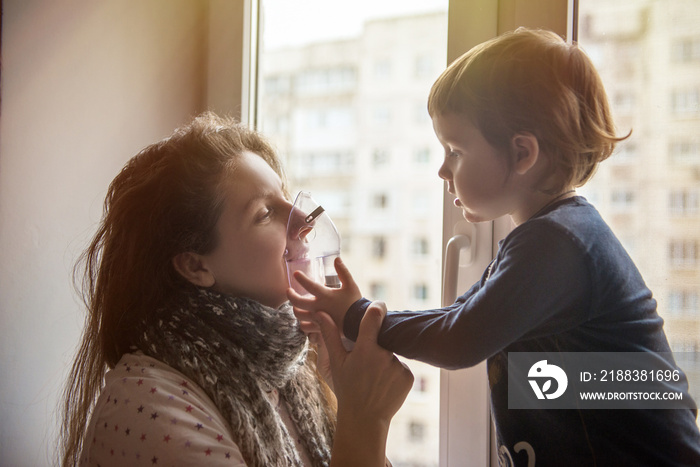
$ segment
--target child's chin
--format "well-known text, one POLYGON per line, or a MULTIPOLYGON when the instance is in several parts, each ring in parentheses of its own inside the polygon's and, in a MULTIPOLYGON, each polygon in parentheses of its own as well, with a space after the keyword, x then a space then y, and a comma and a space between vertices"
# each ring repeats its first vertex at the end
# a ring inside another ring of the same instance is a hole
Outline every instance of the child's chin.
POLYGON ((474 213, 469 211, 463 208, 462 212, 463 216, 467 222, 474 223, 474 224, 489 221, 493 219, 491 219, 485 216, 479 215, 478 213, 474 213))

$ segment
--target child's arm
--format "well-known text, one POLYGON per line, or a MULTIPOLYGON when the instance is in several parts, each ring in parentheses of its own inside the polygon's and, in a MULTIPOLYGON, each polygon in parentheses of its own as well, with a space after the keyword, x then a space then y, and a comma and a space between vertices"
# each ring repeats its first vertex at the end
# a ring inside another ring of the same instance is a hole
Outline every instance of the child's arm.
POLYGON ((302 272, 296 270, 294 277, 303 288, 313 295, 302 296, 290 288, 287 294, 291 303, 295 308, 295 313, 302 325, 302 329, 307 333, 318 332, 316 313, 320 311, 325 312, 331 316, 338 328, 342 329, 345 315, 350 306, 362 297, 361 293, 351 274, 341 259, 337 258, 334 263, 341 284, 341 288, 330 288, 315 282, 302 272))
MULTIPOLYGON (((533 222, 522 226, 511 234, 504 244, 489 279, 485 277, 450 306, 432 310, 388 312, 378 339, 379 345, 400 355, 446 369, 457 369, 475 365, 519 339, 541 335, 550 335, 568 330, 591 318, 592 285, 587 256, 581 250, 581 246, 567 233, 539 222, 533 222)), ((325 302, 335 291, 319 285, 309 284, 309 293, 319 294, 318 300, 308 296, 304 302, 296 302, 300 307, 316 305, 319 311, 326 305, 336 316, 336 322, 343 318, 342 329, 349 339, 355 339, 363 314, 370 302, 364 299, 351 301, 360 295, 359 291, 342 303, 325 302)), ((305 316, 312 320, 312 313, 305 316)))

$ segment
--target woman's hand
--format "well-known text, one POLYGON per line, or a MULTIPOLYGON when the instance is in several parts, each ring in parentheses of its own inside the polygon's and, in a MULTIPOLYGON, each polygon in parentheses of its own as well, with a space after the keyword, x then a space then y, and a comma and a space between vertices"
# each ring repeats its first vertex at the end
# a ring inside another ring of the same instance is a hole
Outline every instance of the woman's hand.
POLYGON ((375 301, 368 309, 362 320, 357 341, 352 351, 348 352, 343 346, 338 328, 326 313, 318 313, 317 317, 328 351, 338 405, 338 420, 331 461, 331 466, 384 466, 386 439, 390 422, 405 400, 413 384, 413 374, 392 354, 377 345, 377 337, 387 309, 381 304, 375 301))
POLYGON ((312 296, 302 296, 292 289, 288 289, 287 296, 294 307, 294 311, 304 330, 307 334, 318 329, 314 323, 318 320, 316 313, 322 311, 330 315, 338 328, 342 329, 344 317, 350 306, 362 297, 361 293, 351 274, 340 258, 336 258, 334 265, 341 283, 341 288, 331 288, 317 283, 300 271, 294 272, 294 278, 312 296))
POLYGON ((317 331, 308 334, 309 341, 312 344, 316 354, 316 369, 330 389, 334 392, 334 386, 333 382, 329 356, 323 337, 320 331, 320 327, 316 324, 317 331))

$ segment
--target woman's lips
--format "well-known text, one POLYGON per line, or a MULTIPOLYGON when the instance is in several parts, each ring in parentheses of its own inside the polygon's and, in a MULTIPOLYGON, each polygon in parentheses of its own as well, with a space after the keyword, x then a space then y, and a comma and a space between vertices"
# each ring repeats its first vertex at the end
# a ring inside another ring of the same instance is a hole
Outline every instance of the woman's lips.
POLYGON ((303 259, 308 259, 309 248, 308 244, 302 240, 298 240, 293 242, 288 242, 284 257, 286 261, 295 261, 303 259))
POLYGON ((462 203, 460 202, 459 198, 455 198, 454 201, 454 205, 459 208, 460 207, 462 207, 462 203))

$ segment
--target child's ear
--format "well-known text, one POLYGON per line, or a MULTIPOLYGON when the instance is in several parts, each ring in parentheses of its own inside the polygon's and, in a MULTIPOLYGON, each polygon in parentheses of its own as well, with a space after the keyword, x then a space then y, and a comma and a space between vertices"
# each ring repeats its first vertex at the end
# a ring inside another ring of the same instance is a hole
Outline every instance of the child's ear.
POLYGON ((539 146, 537 138, 532 134, 528 132, 516 133, 512 138, 511 143, 512 152, 514 155, 514 161, 513 168, 514 172, 520 175, 523 175, 529 171, 537 162, 540 156, 539 146))
POLYGON ((180 275, 193 284, 202 287, 212 287, 215 283, 215 277, 207 267, 201 255, 191 252, 183 252, 175 256, 172 261, 174 268, 180 275))

